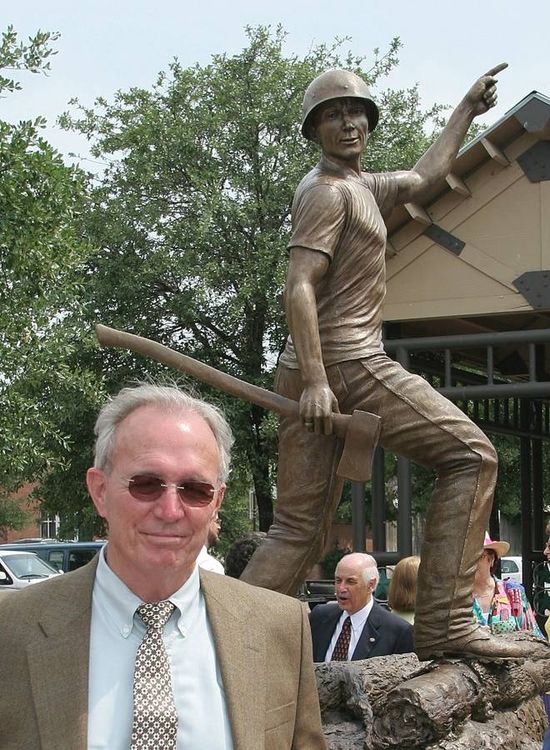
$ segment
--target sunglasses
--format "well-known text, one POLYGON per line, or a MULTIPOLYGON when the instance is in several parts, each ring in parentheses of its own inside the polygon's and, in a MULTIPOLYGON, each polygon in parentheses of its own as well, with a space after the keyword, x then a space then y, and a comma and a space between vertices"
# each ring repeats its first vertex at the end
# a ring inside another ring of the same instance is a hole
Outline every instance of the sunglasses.
POLYGON ((203 507, 211 503, 217 490, 212 484, 192 480, 183 481, 179 484, 165 482, 158 476, 146 474, 135 475, 128 479, 128 490, 131 496, 140 501, 156 501, 161 497, 166 489, 172 487, 176 490, 181 501, 189 507, 203 507))

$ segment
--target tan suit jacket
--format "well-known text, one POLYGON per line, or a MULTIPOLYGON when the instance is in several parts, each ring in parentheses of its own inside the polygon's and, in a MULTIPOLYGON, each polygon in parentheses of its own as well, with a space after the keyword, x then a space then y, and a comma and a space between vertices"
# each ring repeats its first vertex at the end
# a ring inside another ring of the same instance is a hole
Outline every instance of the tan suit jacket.
MULTIPOLYGON (((206 571, 201 571, 200 578, 223 678, 235 750, 314 750, 326 747, 322 732, 312 658, 309 626, 299 601, 206 571)), ((0 750, 87 750, 88 673, 91 597, 97 562, 93 561, 79 570, 30 587, 24 591, 0 595, 0 678, 3 685, 0 703, 0 750)))

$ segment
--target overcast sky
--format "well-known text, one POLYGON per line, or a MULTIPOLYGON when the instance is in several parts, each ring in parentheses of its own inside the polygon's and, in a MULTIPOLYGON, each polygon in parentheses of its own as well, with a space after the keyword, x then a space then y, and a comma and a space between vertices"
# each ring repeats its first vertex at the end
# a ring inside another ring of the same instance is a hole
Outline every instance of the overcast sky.
POLYGON ((208 62, 212 53, 236 53, 246 45, 245 25, 282 24, 287 33, 287 53, 302 55, 314 44, 333 41, 335 37, 352 37, 349 47, 354 53, 370 55, 375 47, 385 50, 392 37, 399 36, 403 44, 398 68, 382 83, 382 87, 403 88, 418 82, 425 107, 435 102, 455 105, 473 81, 496 63, 507 61, 510 67, 499 75, 499 105, 483 120, 489 126, 533 89, 550 96, 550 61, 548 51, 548 31, 550 27, 550 0, 533 0, 521 3, 510 0, 464 0, 452 3, 447 0, 370 0, 339 2, 320 0, 210 0, 206 2, 178 0, 16 0, 0 0, 2 29, 11 23, 23 38, 41 29, 61 33, 48 77, 26 75, 22 80, 24 90, 0 100, 0 118, 14 121, 45 115, 50 123, 45 137, 62 152, 88 153, 80 136, 64 133, 54 126, 56 117, 65 110, 71 96, 90 106, 96 96, 111 97, 114 92, 136 86, 151 87, 159 70, 166 70, 174 56, 185 66, 208 62))

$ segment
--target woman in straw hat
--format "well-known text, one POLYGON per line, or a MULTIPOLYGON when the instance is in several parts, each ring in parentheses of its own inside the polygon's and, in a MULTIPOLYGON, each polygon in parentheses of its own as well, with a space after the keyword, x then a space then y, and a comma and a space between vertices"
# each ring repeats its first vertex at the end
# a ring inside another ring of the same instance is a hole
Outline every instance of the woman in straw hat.
POLYGON ((478 563, 474 581, 473 602, 474 615, 480 624, 488 627, 491 632, 496 634, 520 630, 527 630, 542 638, 543 636, 522 585, 513 581, 503 581, 497 578, 493 572, 498 559, 507 553, 510 546, 508 542, 492 540, 486 531, 482 554, 478 563))

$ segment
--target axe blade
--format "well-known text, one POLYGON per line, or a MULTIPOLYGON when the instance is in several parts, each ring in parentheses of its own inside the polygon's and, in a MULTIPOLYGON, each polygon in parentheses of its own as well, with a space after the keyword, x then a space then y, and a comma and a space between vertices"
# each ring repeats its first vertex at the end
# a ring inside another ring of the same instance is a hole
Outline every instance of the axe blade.
POLYGON ((367 412, 356 410, 348 419, 342 455, 337 470, 337 475, 354 481, 365 482, 371 478, 374 452, 379 439, 381 428, 381 418, 377 415, 367 412))

